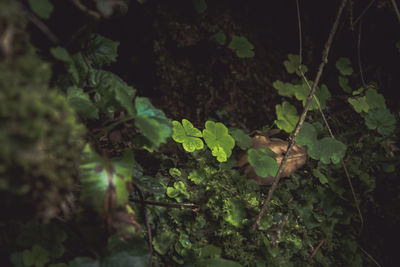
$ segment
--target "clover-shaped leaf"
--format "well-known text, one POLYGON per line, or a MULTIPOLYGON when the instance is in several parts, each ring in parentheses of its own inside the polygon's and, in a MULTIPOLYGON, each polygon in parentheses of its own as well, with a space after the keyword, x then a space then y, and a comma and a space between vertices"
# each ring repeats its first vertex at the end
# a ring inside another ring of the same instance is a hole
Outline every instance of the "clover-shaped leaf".
POLYGON ((44 265, 50 261, 50 260, 48 251, 38 245, 34 245, 31 250, 24 250, 22 255, 23 257, 24 266, 30 266, 41 267, 46 266, 44 265))
POLYGON ((369 112, 365 118, 365 123, 369 129, 373 129, 379 131, 377 132, 383 136, 386 136, 392 133, 395 129, 396 124, 396 120, 395 118, 390 112, 387 108, 381 108, 377 109, 374 109, 369 111, 369 112))
POLYGON ((140 97, 136 97, 135 102, 136 111, 135 124, 138 129, 142 132, 145 137, 149 140, 157 147, 162 143, 166 142, 167 138, 171 136, 172 130, 170 121, 161 110, 155 108, 150 102, 148 98, 140 97))
POLYGON ((338 77, 338 81, 339 85, 346 93, 350 93, 352 92, 352 88, 349 85, 349 79, 346 77, 339 75, 338 77))
POLYGON ((202 135, 201 131, 193 126, 191 122, 183 118, 182 123, 175 121, 172 122, 173 126, 173 133, 172 137, 174 141, 178 142, 183 144, 183 148, 188 152, 192 152, 196 150, 202 149, 204 146, 203 141, 198 137, 202 137, 202 135))
POLYGON ((255 149, 249 149, 248 152, 248 161, 250 164, 254 169, 257 175, 264 178, 268 176, 268 175, 275 176, 277 172, 278 168, 278 164, 275 159, 276 154, 273 151, 266 147, 263 147, 257 150, 255 149))
POLYGON ((346 149, 347 149, 346 145, 339 141, 335 139, 328 137, 324 137, 316 142, 312 145, 308 146, 308 153, 311 158, 318 160, 325 164, 330 164, 331 162, 335 164, 339 163, 341 159, 345 156, 346 149))
POLYGON ((174 187, 167 187, 166 194, 171 198, 175 198, 178 202, 182 202, 183 199, 182 196, 189 198, 190 196, 188 192, 187 191, 185 184, 181 181, 174 183, 174 187))
POLYGON ((244 37, 233 36, 232 40, 229 45, 228 47, 234 51, 239 58, 249 58, 254 57, 254 50, 253 52, 254 46, 246 39, 248 38, 244 37))
POLYGON ((205 125, 205 129, 203 131, 203 137, 207 145, 212 151, 213 155, 216 156, 218 161, 223 162, 227 160, 230 156, 233 149, 235 145, 235 140, 229 135, 227 127, 223 124, 218 122, 217 123, 212 121, 207 121, 205 125))
POLYGON ((282 96, 291 97, 295 95, 296 89, 295 85, 294 85, 291 83, 285 83, 279 80, 276 81, 272 83, 273 87, 278 90, 278 94, 282 96))
POLYGON ((351 63, 349 59, 344 57, 340 57, 336 62, 336 67, 342 75, 343 75, 347 76, 352 74, 353 72, 353 68, 351 67, 351 63))
MULTIPOLYGON (((288 55, 288 60, 285 60, 283 63, 288 73, 291 74, 295 73, 300 76, 301 74, 298 69, 300 64, 300 59, 299 55, 289 54, 288 55)), ((305 65, 301 65, 301 70, 304 74, 305 73, 309 70, 308 69, 305 65)))
POLYGON ((241 149, 245 150, 251 147, 252 145, 252 141, 250 137, 242 130, 237 128, 231 128, 231 134, 235 140, 236 143, 241 149))
POLYGON ((348 99, 348 102, 352 105, 356 112, 360 113, 363 112, 369 112, 370 109, 379 108, 386 108, 385 100, 383 95, 379 94, 375 89, 371 88, 369 88, 366 92, 364 96, 357 97, 363 90, 361 87, 360 89, 353 92, 354 97, 348 99))
POLYGON ((276 112, 278 120, 275 120, 275 123, 279 129, 281 129, 289 133, 294 129, 296 125, 299 118, 296 108, 288 102, 284 101, 281 106, 280 104, 276 105, 276 112))
POLYGON ((309 146, 314 144, 317 140, 317 131, 315 127, 311 124, 307 122, 304 122, 298 134, 296 139, 296 143, 300 145, 305 145, 309 146))

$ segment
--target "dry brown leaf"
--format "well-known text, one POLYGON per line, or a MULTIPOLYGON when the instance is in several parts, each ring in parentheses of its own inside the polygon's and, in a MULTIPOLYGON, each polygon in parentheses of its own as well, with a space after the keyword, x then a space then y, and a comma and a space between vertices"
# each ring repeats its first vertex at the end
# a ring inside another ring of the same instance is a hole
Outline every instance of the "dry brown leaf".
MULTIPOLYGON (((273 151, 276 155, 276 160, 279 166, 287 149, 288 142, 278 138, 269 138, 265 136, 261 135, 257 135, 252 138, 253 145, 252 148, 254 149, 258 149, 262 147, 267 147, 273 151)), ((280 175, 280 178, 286 177, 290 177, 290 175, 305 164, 307 158, 306 149, 302 146, 294 145, 280 175)), ((255 173, 254 169, 248 162, 248 155, 246 151, 244 154, 240 156, 235 166, 240 168, 245 166, 244 172, 247 178, 255 180, 258 184, 263 185, 270 185, 273 183, 274 177, 270 176, 263 178, 259 176, 255 173)))

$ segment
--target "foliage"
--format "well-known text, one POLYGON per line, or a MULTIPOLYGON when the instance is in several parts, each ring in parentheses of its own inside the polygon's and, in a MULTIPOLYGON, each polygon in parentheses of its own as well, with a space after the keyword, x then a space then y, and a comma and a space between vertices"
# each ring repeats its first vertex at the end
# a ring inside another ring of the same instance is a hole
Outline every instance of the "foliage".
POLYGON ((234 139, 229 135, 227 127, 221 123, 218 122, 216 123, 212 121, 207 121, 205 125, 205 129, 203 131, 203 136, 205 141, 207 145, 212 151, 212 155, 216 157, 218 161, 222 162, 226 161, 230 156, 235 143, 234 139))
POLYGON ((278 165, 275 159, 275 153, 271 150, 265 147, 263 147, 257 150, 253 149, 249 149, 248 154, 248 159, 249 163, 253 166, 255 171, 258 176, 262 177, 266 177, 269 175, 275 177, 276 173, 278 169, 278 165))
POLYGON ((192 152, 196 150, 203 149, 204 145, 203 141, 199 138, 203 136, 201 131, 194 127, 188 120, 184 119, 183 118, 182 123, 175 121, 172 122, 173 126, 173 133, 172 137, 174 141, 179 143, 183 143, 183 148, 188 152, 192 152))
MULTIPOLYGON (((0 134, 0 186, 2 207, 8 216, 0 226, 0 235, 6 242, 0 248, 10 255, 9 262, 15 266, 56 267, 75 266, 147 266, 151 257, 154 266, 364 266, 368 259, 361 253, 358 233, 359 217, 354 208, 361 206, 361 212, 378 207, 374 197, 375 186, 385 178, 395 176, 399 166, 396 155, 397 114, 390 110, 383 95, 379 93, 376 85, 369 85, 352 91, 356 79, 349 58, 339 58, 336 62, 339 84, 346 94, 348 105, 344 115, 332 108, 333 99, 327 85, 318 86, 307 117, 296 139, 297 144, 307 147, 308 163, 289 178, 282 179, 274 194, 258 229, 252 227, 269 190, 247 177, 246 168, 237 168, 237 160, 243 152, 259 177, 275 176, 279 166, 275 153, 267 147, 252 149, 252 140, 244 129, 226 126, 242 124, 229 117, 224 123, 205 118, 204 129, 198 129, 187 119, 171 121, 159 107, 164 105, 141 96, 140 86, 135 88, 112 71, 114 63, 121 60, 118 56, 119 42, 95 33, 89 26, 73 46, 61 42, 60 46, 50 48, 49 64, 40 59, 25 34, 25 20, 14 5, 18 20, 6 22, 15 24, 17 35, 13 43, 19 52, 0 62, 0 123, 4 129, 0 134), (321 112, 326 112, 332 129, 326 130, 321 112), (355 185, 350 191, 346 174, 355 185), (336 139, 327 134, 331 131, 337 133, 336 139), (345 162, 347 169, 342 169, 340 162, 345 162), (116 132, 121 138, 111 138, 116 132)), ((272 85, 283 99, 281 103, 272 103, 276 111, 275 125, 284 132, 281 137, 293 131, 299 119, 297 109, 305 105, 312 83, 305 81, 306 65, 301 65, 300 56, 290 54, 283 64, 288 74, 297 74, 290 82, 276 80, 272 85)), ((240 59, 254 57, 254 46, 244 37, 235 36, 227 27, 215 27, 206 38, 218 50, 232 36, 228 46, 240 59)), ((97 0, 92 6, 102 17, 109 17, 129 3, 125 1, 97 0)), ((33 12, 42 18, 49 18, 53 10, 51 1, 28 1, 33 12)), ((200 18, 206 18, 211 8, 204 0, 191 1, 200 18)), ((0 9, 0 22, 4 16, 0 9)))
POLYGON ((240 36, 233 36, 231 41, 227 47, 234 51, 239 58, 250 58, 254 57, 255 54, 253 50, 254 46, 248 41, 246 37, 240 36))
POLYGON ((275 120, 275 125, 276 123, 277 127, 283 130, 288 133, 290 133, 295 127, 297 123, 299 117, 298 117, 296 108, 288 102, 284 101, 281 106, 280 104, 276 105, 277 120, 275 120))
POLYGON ((304 74, 305 73, 309 70, 308 69, 305 65, 300 65, 300 55, 288 54, 288 60, 285 60, 283 63, 288 73, 291 74, 295 73, 298 75, 300 75, 299 68, 301 68, 301 70, 304 74))
POLYGON ((44 19, 49 19, 54 9, 54 7, 50 0, 28 0, 29 5, 32 10, 40 17, 44 19))

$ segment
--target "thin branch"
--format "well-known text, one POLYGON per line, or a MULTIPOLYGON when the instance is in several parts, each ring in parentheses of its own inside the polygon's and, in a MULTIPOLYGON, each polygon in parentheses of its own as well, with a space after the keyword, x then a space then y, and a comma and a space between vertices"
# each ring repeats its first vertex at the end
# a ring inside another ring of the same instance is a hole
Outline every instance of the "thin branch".
POLYGON ((396 3, 395 0, 390 1, 392 2, 393 8, 396 14, 397 18, 400 24, 400 13, 396 3))
MULTIPOLYGON (((147 232, 149 243, 150 257, 149 262, 149 266, 152 267, 153 265, 153 256, 154 252, 152 242, 152 236, 151 229, 148 218, 146 210, 146 206, 143 206, 142 210, 144 215, 145 225, 146 223, 147 232)), ((138 193, 140 200, 143 201, 143 195, 141 191, 138 186, 134 185, 135 189, 138 193)))
POLYGON ((364 16, 367 11, 372 5, 375 1, 376 0, 372 0, 367 6, 361 13, 351 26, 351 27, 355 27, 353 26, 356 25, 360 19, 364 16))
POLYGON ((301 22, 300 11, 299 4, 298 0, 296 0, 297 14, 298 19, 299 37, 299 66, 301 72, 302 58, 302 33, 301 22))
POLYGON ((368 252, 363 249, 364 248, 359 247, 361 251, 365 254, 366 254, 367 257, 379 267, 381 267, 381 266, 368 252))
POLYGON ((164 207, 179 208, 183 207, 185 208, 196 209, 200 207, 200 205, 188 203, 172 203, 153 201, 142 200, 130 198, 129 200, 133 202, 148 205, 162 206, 164 207))
POLYGON ((308 260, 309 261, 313 260, 312 259, 316 254, 321 247, 325 242, 324 238, 323 240, 321 240, 317 246, 312 252, 308 260))
POLYGON ((100 19, 101 17, 101 15, 99 13, 88 8, 79 1, 81 0, 71 0, 74 5, 83 12, 92 17, 96 19, 100 19))
POLYGON ((288 147, 279 167, 277 172, 273 183, 264 202, 260 212, 253 227, 255 229, 257 229, 265 212, 274 192, 276 189, 280 179, 280 175, 287 160, 291 150, 295 143, 295 140, 306 117, 309 108, 313 99, 315 92, 317 86, 322 75, 323 70, 328 61, 328 56, 330 48, 332 44, 333 38, 337 30, 338 24, 343 10, 346 4, 347 0, 343 0, 340 6, 334 23, 330 32, 322 54, 322 61, 320 65, 316 76, 310 93, 307 99, 305 106, 297 124, 294 130, 289 138, 289 142, 288 147))
POLYGON ((361 47, 361 40, 362 24, 360 20, 358 36, 357 41, 357 53, 359 69, 360 73, 361 81, 363 85, 364 88, 366 85, 364 78, 362 66, 361 61, 361 51, 360 53, 361 47))
POLYGON ((22 4, 20 2, 19 5, 21 9, 26 15, 29 20, 49 39, 53 44, 58 44, 59 42, 58 38, 57 37, 44 23, 27 8, 22 4))

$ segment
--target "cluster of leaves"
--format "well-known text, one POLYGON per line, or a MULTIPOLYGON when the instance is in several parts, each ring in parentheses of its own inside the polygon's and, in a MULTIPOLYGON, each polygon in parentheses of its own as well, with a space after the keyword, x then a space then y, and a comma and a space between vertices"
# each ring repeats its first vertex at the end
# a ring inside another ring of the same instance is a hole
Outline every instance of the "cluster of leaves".
POLYGON ((216 157, 219 162, 226 162, 230 156, 235 145, 235 141, 232 136, 228 132, 228 128, 223 124, 218 122, 208 121, 205 124, 205 128, 202 132, 198 129, 193 126, 192 123, 185 119, 183 119, 182 124, 177 121, 173 121, 173 133, 172 138, 177 142, 183 144, 183 148, 188 152, 192 152, 203 149, 204 144, 201 138, 202 136, 205 142, 212 152, 212 155, 216 157))
MULTIPOLYGON (((343 170, 338 163, 347 155, 348 173, 358 186, 357 195, 367 206, 373 198, 377 170, 393 173, 398 168, 399 162, 384 162, 386 145, 396 127, 395 119, 386 106, 384 98, 373 87, 352 91, 348 79, 352 72, 349 59, 341 58, 335 64, 340 72, 339 84, 350 96, 348 101, 357 113, 361 114, 368 129, 378 131, 365 136, 365 142, 358 141, 358 133, 343 133, 352 142, 347 145, 327 135, 315 111, 313 121, 304 123, 296 142, 307 147, 308 156, 312 159, 307 163, 306 172, 292 174, 293 178, 283 180, 274 195, 257 231, 251 227, 268 190, 246 178, 234 167, 240 150, 248 150, 248 160, 259 176, 275 175, 278 167, 274 153, 267 148, 249 149, 252 145, 251 139, 243 130, 235 128, 228 129, 222 122, 206 121, 202 132, 188 120, 170 121, 161 110, 155 108, 147 98, 136 96, 136 90, 115 74, 101 69, 117 60, 119 43, 93 33, 82 45, 81 50, 73 55, 65 47, 54 47, 49 51, 65 68, 65 74, 58 78, 57 85, 67 96, 69 104, 84 122, 101 122, 112 117, 116 113, 123 113, 124 117, 104 129, 103 134, 122 122, 133 121, 136 130, 142 134, 142 141, 138 147, 146 149, 161 162, 154 176, 150 176, 134 158, 134 152, 129 147, 122 156, 111 158, 101 155, 87 143, 78 161, 80 191, 71 195, 77 198, 76 221, 70 224, 58 223, 43 224, 32 221, 25 224, 17 223, 18 234, 11 246, 15 249, 10 259, 14 266, 24 267, 35 266, 66 267, 91 266, 147 266, 150 257, 157 265, 216 266, 330 266, 339 262, 346 266, 362 266, 363 262, 353 225, 358 219, 343 170), (188 153, 163 153, 157 150, 163 144, 174 147, 170 137, 188 153), (144 224, 154 236, 150 245, 143 239, 148 232, 139 227, 144 224), (325 243, 315 255, 309 249, 325 243), (133 204, 133 197, 139 197, 142 204, 133 204), (141 206, 145 202, 164 205, 141 206), (151 254, 148 245, 153 247, 156 253, 151 254), (132 185, 137 189, 133 194, 132 185)), ((276 126, 288 133, 293 130, 299 118, 296 107, 288 101, 294 98, 305 105, 311 84, 301 79, 288 83, 277 81, 272 85, 286 100, 276 106, 276 126)), ((245 37, 234 36, 228 47, 240 58, 254 57, 254 48, 245 37)), ((310 106, 310 110, 327 109, 331 95, 326 84, 316 88, 316 97, 310 106)), ((300 57, 290 54, 284 65, 289 74, 297 74, 301 78, 308 68, 300 63, 300 57)), ((43 18, 51 17, 52 5, 48 0, 29 1, 33 11, 43 18)), ((100 13, 106 17, 112 13, 110 2, 98 0, 96 4, 100 13)), ((197 13, 203 13, 208 8, 204 0, 192 0, 197 13)), ((219 32, 214 36, 219 44, 225 44, 225 35, 219 32)))

